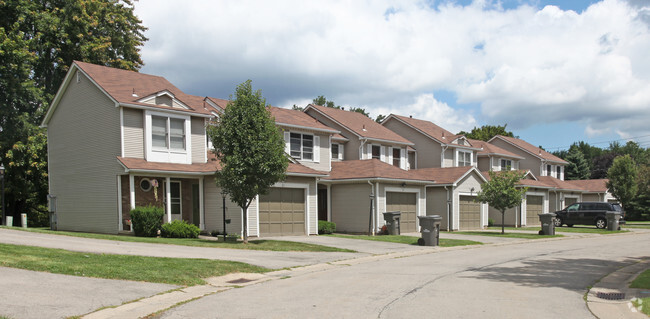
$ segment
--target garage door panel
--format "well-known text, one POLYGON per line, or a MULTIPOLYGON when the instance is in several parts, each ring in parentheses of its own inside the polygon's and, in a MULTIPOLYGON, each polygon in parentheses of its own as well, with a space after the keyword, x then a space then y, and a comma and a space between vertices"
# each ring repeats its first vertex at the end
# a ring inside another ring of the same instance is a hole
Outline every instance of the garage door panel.
POLYGON ((269 195, 260 196, 260 213, 259 211, 260 235, 265 236, 300 235, 305 235, 305 220, 306 214, 305 210, 306 206, 304 202, 304 189, 280 188, 271 188, 269 195))
POLYGON ((400 228, 401 232, 417 232, 416 215, 417 217, 416 209, 417 197, 415 193, 386 192, 386 211, 401 211, 400 224, 401 222, 400 228))
POLYGON ((476 202, 474 196, 459 196, 459 227, 461 230, 466 229, 477 229, 481 228, 480 219, 480 203, 476 202))
POLYGON ((536 226, 540 225, 540 222, 538 214, 541 214, 543 210, 543 196, 528 195, 526 198, 526 226, 536 226))

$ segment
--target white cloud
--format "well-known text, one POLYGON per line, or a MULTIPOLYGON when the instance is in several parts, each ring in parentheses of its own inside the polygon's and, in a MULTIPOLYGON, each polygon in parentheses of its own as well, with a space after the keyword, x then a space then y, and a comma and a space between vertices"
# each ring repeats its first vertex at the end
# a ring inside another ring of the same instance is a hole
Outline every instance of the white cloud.
POLYGON ((606 128, 633 135, 649 131, 645 119, 650 118, 650 62, 649 6, 642 3, 631 6, 621 0, 607 0, 593 4, 584 12, 564 11, 551 5, 540 9, 525 4, 514 9, 502 9, 498 1, 475 1, 472 5, 462 6, 445 2, 433 8, 417 0, 343 1, 166 1, 141 0, 135 4, 138 15, 150 29, 147 33, 150 40, 143 49, 145 72, 163 75, 189 93, 216 96, 227 98, 237 84, 249 78, 274 105, 289 105, 323 95, 339 104, 364 107, 376 115, 390 110, 431 120, 452 131, 471 128, 478 123, 508 123, 509 129, 522 129, 538 123, 573 122, 586 126, 585 134, 598 134, 606 128), (435 99, 431 93, 442 90, 453 92, 458 98, 458 103, 481 106, 475 113, 457 110, 435 99))

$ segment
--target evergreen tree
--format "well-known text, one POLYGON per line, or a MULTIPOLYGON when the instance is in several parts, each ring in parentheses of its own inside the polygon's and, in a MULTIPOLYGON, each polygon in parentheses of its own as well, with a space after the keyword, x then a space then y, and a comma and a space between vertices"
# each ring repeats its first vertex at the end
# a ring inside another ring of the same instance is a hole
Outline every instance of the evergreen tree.
POLYGON ((565 176, 567 180, 579 180, 588 179, 590 176, 590 171, 588 162, 585 159, 581 151, 576 147, 571 147, 565 159, 569 163, 565 169, 565 176))

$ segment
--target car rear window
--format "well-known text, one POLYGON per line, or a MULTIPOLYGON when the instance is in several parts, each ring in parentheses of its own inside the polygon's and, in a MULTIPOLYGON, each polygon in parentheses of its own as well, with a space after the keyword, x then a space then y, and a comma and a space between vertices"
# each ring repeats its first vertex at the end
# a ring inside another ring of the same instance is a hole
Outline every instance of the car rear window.
POLYGON ((622 211, 622 209, 620 205, 621 204, 615 203, 617 204, 612 204, 612 208, 613 207, 615 211, 620 212, 622 211))

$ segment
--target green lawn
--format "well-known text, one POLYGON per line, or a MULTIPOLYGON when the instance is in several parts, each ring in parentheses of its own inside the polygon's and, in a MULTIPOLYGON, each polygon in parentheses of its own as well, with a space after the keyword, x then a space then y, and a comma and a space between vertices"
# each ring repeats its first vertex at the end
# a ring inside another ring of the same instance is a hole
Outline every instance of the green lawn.
MULTIPOLYGON (((615 231, 609 231, 605 229, 598 229, 594 227, 586 226, 582 226, 568 227, 564 226, 555 228, 556 234, 557 232, 578 233, 594 233, 606 235, 604 234, 611 234, 623 232, 628 232, 627 230, 615 231)), ((531 231, 538 232, 542 227, 521 227, 517 228, 511 227, 505 227, 505 230, 516 230, 531 231)), ((501 227, 497 226, 493 226, 488 228, 489 230, 494 231, 501 231, 501 227)))
POLYGON ((501 234, 501 232, 493 231, 462 231, 458 232, 453 232, 456 234, 473 235, 488 236, 510 238, 538 239, 558 237, 565 237, 562 235, 557 234, 555 235, 540 235, 536 233, 525 233, 505 232, 505 234, 501 234))
POLYGON ((76 232, 56 231, 52 231, 46 228, 22 228, 14 227, 15 230, 22 230, 41 233, 99 239, 132 242, 139 242, 161 244, 168 244, 189 246, 219 248, 243 249, 254 250, 280 251, 327 252, 356 252, 352 250, 306 243, 272 240, 250 240, 248 244, 243 244, 243 242, 219 242, 211 240, 201 239, 158 238, 138 237, 130 235, 114 235, 76 232))
MULTIPOLYGON (((642 273, 630 284, 630 288, 650 289, 650 268, 642 273)), ((642 306, 642 312, 646 314, 646 315, 650 315, 650 297, 647 297, 639 299, 634 303, 636 307, 642 306)))
MULTIPOLYGON (((326 236, 339 237, 341 238, 356 239, 389 242, 412 245, 416 245, 419 237, 398 235, 378 235, 376 236, 358 235, 331 234, 333 235, 324 235, 326 236)), ((447 239, 440 238, 440 246, 443 247, 461 246, 470 245, 480 245, 483 243, 469 240, 447 239)))
POLYGON ((202 259, 176 258, 164 258, 137 256, 85 253, 73 252, 57 249, 4 244, 0 244, 0 266, 86 277, 140 281, 188 286, 205 283, 203 278, 223 275, 235 272, 261 273, 270 271, 270 269, 238 262, 202 259))

